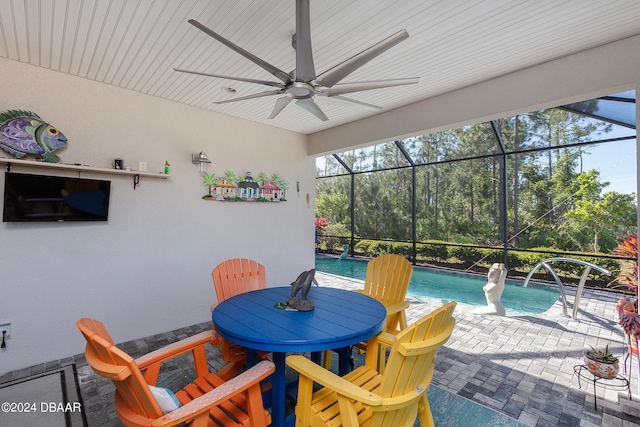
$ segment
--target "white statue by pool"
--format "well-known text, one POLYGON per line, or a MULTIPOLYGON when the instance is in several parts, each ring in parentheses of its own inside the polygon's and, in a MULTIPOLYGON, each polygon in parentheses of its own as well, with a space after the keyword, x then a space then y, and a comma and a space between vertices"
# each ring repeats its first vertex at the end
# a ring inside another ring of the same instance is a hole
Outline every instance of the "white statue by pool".
POLYGON ((486 314, 503 316, 506 314, 505 309, 501 301, 501 296, 504 290, 507 271, 503 263, 494 263, 488 273, 488 283, 483 288, 487 302, 487 306, 475 309, 471 313, 478 314, 486 314))

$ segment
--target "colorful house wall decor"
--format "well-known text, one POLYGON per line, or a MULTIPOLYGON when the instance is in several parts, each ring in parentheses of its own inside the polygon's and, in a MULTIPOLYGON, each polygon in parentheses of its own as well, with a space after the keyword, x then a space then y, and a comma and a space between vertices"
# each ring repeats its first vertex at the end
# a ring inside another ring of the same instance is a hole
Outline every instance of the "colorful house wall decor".
POLYGON ((257 199, 259 195, 259 191, 260 187, 258 183, 254 181, 249 171, 246 175, 243 181, 238 184, 239 197, 248 201, 252 201, 257 199))
POLYGON ((288 183, 280 178, 279 174, 272 174, 270 180, 266 173, 260 173, 255 181, 251 172, 246 172, 244 176, 237 177, 233 171, 226 171, 224 177, 217 177, 213 174, 204 173, 202 183, 210 192, 202 197, 203 200, 265 202, 286 202, 285 193, 288 188, 288 183))
POLYGON ((218 182, 215 189, 216 193, 216 199, 218 195, 224 198, 232 198, 236 197, 236 185, 231 181, 223 176, 218 182))
POLYGON ((262 197, 263 197, 269 200, 275 201, 279 201, 280 197, 280 193, 281 189, 274 181, 268 181, 261 189, 262 197))

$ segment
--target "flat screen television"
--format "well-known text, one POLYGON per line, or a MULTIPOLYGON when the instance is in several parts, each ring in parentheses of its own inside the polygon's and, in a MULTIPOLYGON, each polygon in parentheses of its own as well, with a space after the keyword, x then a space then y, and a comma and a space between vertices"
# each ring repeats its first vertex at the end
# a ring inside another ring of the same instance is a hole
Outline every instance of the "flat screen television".
POLYGON ((5 176, 3 222, 54 222, 77 221, 107 221, 108 213, 111 182, 102 180, 16 173, 6 172, 5 176))

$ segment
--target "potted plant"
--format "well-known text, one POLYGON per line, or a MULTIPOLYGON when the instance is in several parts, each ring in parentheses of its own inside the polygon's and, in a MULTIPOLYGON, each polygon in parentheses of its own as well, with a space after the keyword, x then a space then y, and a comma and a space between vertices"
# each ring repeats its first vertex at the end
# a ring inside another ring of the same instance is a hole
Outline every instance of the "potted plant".
MULTIPOLYGON (((637 234, 631 233, 619 241, 620 242, 614 250, 612 254, 633 259, 621 261, 621 268, 620 273, 611 284, 616 284, 612 287, 623 288, 634 296, 631 298, 624 296, 616 307, 619 315, 619 322, 624 331, 629 350, 633 354, 638 355, 638 340, 640 337, 640 316, 638 313, 638 265, 637 261, 638 257, 637 234)), ((640 392, 640 383, 638 386, 640 392)))
MULTIPOLYGON (((623 289, 625 295, 628 291, 635 300, 631 302, 632 307, 627 305, 624 309, 628 312, 637 312, 638 280, 638 265, 637 260, 638 256, 637 239, 637 234, 631 233, 620 240, 619 244, 612 251, 613 255, 632 259, 630 260, 620 260, 620 274, 608 285, 614 288, 623 289)), ((630 301, 624 301, 626 305, 630 301)), ((622 298, 620 303, 624 303, 622 298)))
MULTIPOLYGON (((625 260, 620 262, 621 268, 620 273, 614 281, 616 287, 621 287, 633 295, 632 299, 623 297, 623 302, 616 306, 619 316, 619 322, 624 332, 626 344, 631 354, 631 362, 630 367, 632 370, 633 364, 633 357, 636 356, 637 369, 640 376, 640 362, 637 358, 639 356, 638 345, 638 341, 640 337, 640 316, 638 313, 638 260, 637 234, 631 233, 623 238, 613 252, 616 255, 630 258, 630 260, 625 260)), ((618 397, 622 412, 635 416, 640 416, 640 406, 636 398, 627 397, 624 393, 620 393, 618 397)), ((640 396, 640 381, 638 381, 637 388, 637 392, 640 396)))
POLYGON ((607 345, 604 350, 598 350, 591 346, 591 350, 584 351, 584 362, 588 370, 595 376, 603 378, 615 378, 619 371, 619 362, 618 358, 612 355, 607 345))

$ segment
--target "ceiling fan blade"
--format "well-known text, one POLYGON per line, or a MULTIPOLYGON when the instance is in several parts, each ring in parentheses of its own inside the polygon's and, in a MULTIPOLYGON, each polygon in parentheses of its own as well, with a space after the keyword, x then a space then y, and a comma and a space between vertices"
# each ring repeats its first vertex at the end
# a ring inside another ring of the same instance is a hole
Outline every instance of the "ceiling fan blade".
POLYGON ((226 100, 213 102, 216 104, 223 104, 228 103, 245 100, 251 99, 268 96, 274 95, 278 95, 283 93, 283 91, 279 90, 271 90, 273 91, 268 91, 262 92, 255 94, 237 98, 226 100))
POLYGON ((300 99, 296 101, 296 105, 298 105, 311 113, 321 120, 324 121, 329 121, 328 117, 324 114, 317 104, 310 98, 300 99))
POLYGON ((205 26, 197 21, 192 19, 191 18, 188 22, 205 33, 243 56, 264 69, 279 79, 286 83, 292 79, 292 76, 243 49, 205 26))
POLYGON ((376 81, 348 83, 342 84, 337 84, 330 88, 321 91, 329 97, 333 96, 362 91, 399 86, 404 85, 415 84, 419 82, 419 78, 405 78, 403 79, 393 79, 376 81))
POLYGON ((367 109, 374 110, 378 111, 382 109, 382 107, 345 97, 341 96, 327 96, 323 94, 319 93, 316 95, 321 96, 325 99, 333 101, 337 101, 341 103, 350 103, 348 104, 359 106, 367 109))
POLYGON ((356 70, 382 53, 409 37, 408 32, 404 29, 395 34, 339 64, 321 74, 317 80, 320 85, 327 87, 331 87, 356 70))
POLYGON ((316 75, 314 66, 310 33, 310 15, 309 0, 296 0, 296 32, 295 36, 296 62, 296 67, 295 80, 299 82, 309 82, 316 79, 316 75))
POLYGON ((286 96, 279 98, 278 99, 271 114, 268 118, 270 119, 274 119, 293 99, 293 98, 286 96))
POLYGON ((200 72, 193 71, 174 68, 174 71, 204 76, 211 77, 226 79, 245 82, 253 83, 271 86, 277 87, 281 87, 282 85, 281 83, 262 80, 244 78, 227 76, 200 72))

